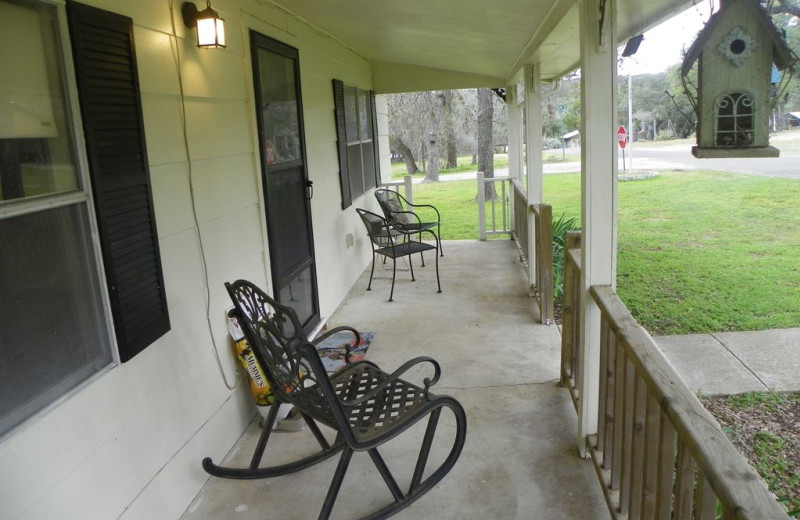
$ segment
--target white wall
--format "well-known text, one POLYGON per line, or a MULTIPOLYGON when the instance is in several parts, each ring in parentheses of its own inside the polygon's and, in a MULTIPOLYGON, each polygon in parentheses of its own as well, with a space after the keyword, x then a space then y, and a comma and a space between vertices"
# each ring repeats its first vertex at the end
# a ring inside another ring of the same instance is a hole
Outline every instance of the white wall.
POLYGON ((254 1, 216 0, 214 6, 226 20, 228 47, 223 50, 199 50, 184 38, 179 1, 174 4, 185 92, 189 163, 182 133, 181 106, 168 0, 117 1, 94 0, 86 2, 133 18, 154 199, 172 330, 128 363, 117 366, 0 445, 0 516, 4 519, 177 519, 208 477, 199 466, 204 455, 220 460, 238 437, 254 413, 250 397, 244 386, 230 392, 223 382, 206 322, 205 283, 211 288, 210 311, 213 334, 227 381, 235 381, 236 367, 227 338, 224 310, 228 303, 222 282, 244 277, 267 287, 267 258, 247 32, 250 27, 299 49, 309 171, 316 190, 312 205, 322 317, 330 316, 367 264, 370 250, 354 206, 376 208, 371 193, 356 200, 352 208, 341 210, 331 79, 335 77, 367 90, 373 86, 370 64, 337 42, 289 16, 254 1), (199 227, 195 225, 190 188, 190 164, 199 227), (204 273, 198 230, 205 250, 208 279, 204 273), (353 233, 355 246, 347 247, 346 234, 353 233))

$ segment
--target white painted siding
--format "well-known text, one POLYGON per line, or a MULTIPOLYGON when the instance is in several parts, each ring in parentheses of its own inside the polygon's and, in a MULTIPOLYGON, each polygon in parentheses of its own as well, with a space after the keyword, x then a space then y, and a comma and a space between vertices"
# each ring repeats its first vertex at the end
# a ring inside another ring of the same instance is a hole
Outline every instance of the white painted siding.
MULTIPOLYGON (((181 108, 168 1, 164 0, 129 2, 98 0, 86 2, 133 18, 152 184, 172 330, 131 361, 110 370, 50 412, 0 444, 0 517, 12 519, 177 519, 208 477, 199 466, 203 456, 221 459, 252 417, 254 411, 246 387, 229 391, 223 383, 206 322, 206 282, 199 240, 202 236, 211 295, 210 313, 214 337, 227 380, 234 381, 236 365, 226 336, 224 281, 247 277, 266 288, 269 274, 247 31, 251 28, 299 49, 309 172, 315 191, 312 208, 322 319, 335 309, 369 261, 369 247, 353 207, 377 208, 370 193, 354 201, 354 205, 342 212, 331 83, 333 77, 365 89, 372 89, 371 64, 334 40, 277 9, 252 1, 214 1, 214 6, 226 20, 228 47, 223 50, 199 50, 182 37, 189 33, 180 20, 180 2, 174 3, 185 92, 188 146, 199 235, 192 209, 189 163, 182 133, 181 108), (356 245, 347 248, 346 234, 353 233, 356 245)), ((388 165, 388 145, 383 150, 388 165)))

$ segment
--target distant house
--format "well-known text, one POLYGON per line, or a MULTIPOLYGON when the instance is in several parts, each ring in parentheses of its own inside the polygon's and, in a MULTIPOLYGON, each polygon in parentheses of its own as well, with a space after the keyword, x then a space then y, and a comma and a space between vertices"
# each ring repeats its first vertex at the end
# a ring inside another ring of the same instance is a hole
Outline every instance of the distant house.
POLYGON ((576 130, 570 132, 561 136, 561 138, 565 147, 580 147, 581 142, 580 135, 580 131, 576 129, 576 130))
POLYGON ((790 128, 800 128, 800 112, 789 112, 785 117, 787 121, 790 128))

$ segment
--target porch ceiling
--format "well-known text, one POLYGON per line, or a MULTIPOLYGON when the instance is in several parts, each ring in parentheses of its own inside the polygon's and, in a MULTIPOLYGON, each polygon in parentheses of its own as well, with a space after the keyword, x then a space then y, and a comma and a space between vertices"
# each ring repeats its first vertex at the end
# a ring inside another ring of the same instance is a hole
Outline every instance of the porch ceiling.
MULTIPOLYGON (((576 0, 474 0, 405 0, 401 2, 387 2, 356 0, 279 0, 271 2, 328 33, 373 63, 376 91, 382 93, 443 88, 496 87, 505 85, 521 66, 537 58, 542 65, 542 80, 556 79, 576 68, 579 62, 578 4, 576 0)), ((618 39, 622 41, 652 26, 691 5, 688 0, 618 0, 618 39)))

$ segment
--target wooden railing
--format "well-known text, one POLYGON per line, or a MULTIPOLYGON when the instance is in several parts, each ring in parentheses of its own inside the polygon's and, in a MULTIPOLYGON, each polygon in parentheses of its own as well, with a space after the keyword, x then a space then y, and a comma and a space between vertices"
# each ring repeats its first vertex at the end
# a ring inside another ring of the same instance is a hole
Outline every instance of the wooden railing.
POLYGON ((512 236, 517 245, 521 260, 525 266, 529 279, 529 287, 531 295, 535 297, 540 311, 540 322, 549 325, 554 322, 554 284, 553 261, 552 206, 545 204, 539 204, 529 205, 524 189, 512 178, 513 207, 513 218, 512 236), (532 223, 533 229, 534 247, 530 249, 530 238, 529 228, 532 223), (527 257, 533 255, 533 262, 527 257))
MULTIPOLYGON (((517 245, 520 255, 520 259, 527 268, 529 265, 528 255, 529 247, 529 228, 528 224, 529 216, 528 200, 524 189, 519 185, 517 181, 512 179, 513 207, 513 213, 512 218, 513 222, 512 231, 512 235, 517 245)), ((531 286, 535 284, 535 280, 531 280, 531 286)), ((535 286, 530 288, 535 291, 535 286)))
POLYGON ((479 235, 479 240, 486 240, 487 235, 510 234, 509 204, 507 192, 507 185, 509 182, 509 177, 500 177, 484 178, 484 172, 480 171, 477 173, 478 199, 479 235), (489 184, 494 184, 496 193, 499 184, 500 191, 497 198, 492 198, 491 203, 490 218, 491 228, 487 227, 486 211, 485 188, 489 184), (502 223, 502 227, 498 227, 498 220, 502 223), (498 204, 500 213, 499 220, 498 218, 498 204))
POLYGON ((566 233, 564 245, 564 259, 562 305, 562 334, 561 367, 561 384, 569 390, 575 407, 579 412, 578 400, 579 394, 578 353, 579 329, 581 321, 580 291, 581 287, 581 231, 570 231, 566 233))
MULTIPOLYGON (((649 335, 636 321, 610 286, 593 286, 589 293, 600 309, 600 384, 598 404, 598 434, 588 439, 590 453, 612 517, 618 520, 654 519, 687 520, 763 520, 768 519, 789 520, 789 516, 769 492, 754 470, 724 434, 715 420, 683 382, 649 335)), ((567 383, 579 380, 568 365, 561 372, 567 383)), ((574 370, 577 336, 573 336, 572 353, 565 354, 574 370)), ((564 330, 576 330, 566 321, 576 319, 575 309, 568 316, 565 312, 564 330)), ((581 269, 575 257, 576 248, 570 251, 573 269, 581 269)), ((573 386, 571 393, 579 399, 586 399, 573 386)))
POLYGON ((552 207, 546 204, 537 204, 529 206, 534 215, 535 235, 535 246, 534 251, 536 256, 535 269, 535 279, 536 293, 542 322, 548 325, 554 322, 554 278, 553 253, 552 207))
POLYGON ((412 176, 406 174, 403 181, 386 182, 382 183, 379 187, 383 188, 392 189, 395 191, 400 192, 400 187, 404 188, 404 192, 402 194, 408 202, 413 204, 413 189, 412 176))

